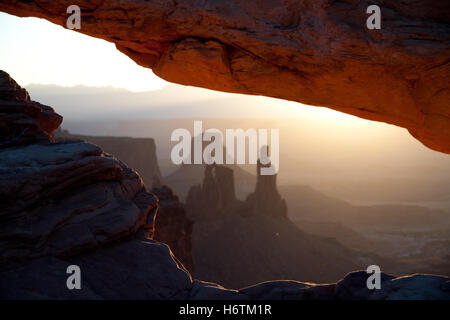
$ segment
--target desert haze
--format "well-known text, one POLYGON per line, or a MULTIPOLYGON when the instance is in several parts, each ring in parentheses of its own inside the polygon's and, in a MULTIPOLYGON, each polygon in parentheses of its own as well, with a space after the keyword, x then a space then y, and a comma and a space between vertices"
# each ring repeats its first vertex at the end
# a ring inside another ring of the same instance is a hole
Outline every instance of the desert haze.
MULTIPOLYGON (((160 90, 136 93, 122 89, 79 87, 61 87, 50 85, 31 85, 26 88, 38 100, 49 105, 59 105, 59 112, 65 117, 62 127, 72 133, 85 135, 154 138, 157 148, 157 156, 163 176, 169 176, 176 168, 170 160, 170 151, 174 144, 170 140, 171 132, 177 128, 185 128, 193 132, 193 120, 202 120, 206 128, 216 128, 222 130, 226 128, 280 128, 280 170, 278 180, 281 185, 300 183, 310 185, 330 195, 361 204, 380 203, 415 203, 441 207, 450 206, 450 160, 447 155, 433 152, 414 139, 403 129, 385 124, 364 120, 315 107, 303 106, 269 98, 233 95, 206 90, 172 85, 160 90), (281 104, 282 113, 277 103, 281 104)), ((241 167, 252 175, 255 171, 254 165, 241 167)), ((199 183, 202 179, 197 176, 195 182, 199 183)), ((186 189, 179 194, 184 198, 186 189)))

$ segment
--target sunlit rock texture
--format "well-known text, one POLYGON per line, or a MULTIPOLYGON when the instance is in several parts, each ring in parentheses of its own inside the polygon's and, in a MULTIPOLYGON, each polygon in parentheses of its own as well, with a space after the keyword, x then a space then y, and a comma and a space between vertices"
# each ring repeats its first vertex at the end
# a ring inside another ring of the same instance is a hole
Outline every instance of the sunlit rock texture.
MULTIPOLYGON (((327 107, 367 119, 385 122, 406 128, 415 137, 430 148, 450 154, 450 44, 449 5, 447 1, 424 0, 401 1, 397 0, 269 0, 237 0, 215 1, 177 0, 132 1, 106 0, 76 1, 83 11, 80 32, 115 43, 118 49, 142 66, 150 68, 159 76, 171 82, 230 92, 262 95, 327 107), (374 4, 381 7, 381 29, 369 30, 366 26, 368 6, 374 4)), ((0 10, 23 17, 32 16, 43 18, 66 27, 68 1, 60 0, 2 0, 0 10)))

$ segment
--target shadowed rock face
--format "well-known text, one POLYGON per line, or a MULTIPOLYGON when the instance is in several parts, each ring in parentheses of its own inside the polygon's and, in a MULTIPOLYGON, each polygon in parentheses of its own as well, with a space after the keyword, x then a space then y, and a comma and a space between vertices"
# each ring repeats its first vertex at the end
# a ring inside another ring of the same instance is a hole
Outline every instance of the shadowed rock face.
POLYGON ((235 214, 237 210, 242 204, 235 196, 234 176, 233 170, 221 165, 211 164, 213 165, 206 165, 205 168, 203 181, 201 185, 195 185, 190 188, 188 194, 186 201, 186 207, 190 217, 196 221, 199 220, 206 220, 228 215, 235 214))
POLYGON ((194 269, 192 254, 192 238, 193 221, 187 217, 186 210, 184 206, 170 188, 166 186, 162 186, 160 187, 154 188, 150 191, 156 194, 159 200, 158 207, 158 218, 155 223, 155 228, 154 239, 161 242, 168 244, 175 255, 189 272, 193 273, 194 269))
POLYGON ((62 121, 62 117, 55 113, 51 108, 30 100, 28 93, 4 72, 0 70, 0 123, 4 125, 0 143, 0 270, 7 269, 30 260, 46 257, 65 257, 96 248, 110 242, 135 234, 140 230, 144 231, 143 238, 153 237, 154 220, 157 206, 157 199, 147 191, 139 175, 117 159, 106 154, 97 146, 83 142, 54 143, 53 132, 62 121))
MULTIPOLYGON (((220 1, 168 0, 142 1, 77 1, 82 10, 82 33, 114 42, 118 49, 142 66, 150 68, 159 76, 172 82, 230 92, 263 95, 327 107, 364 118, 388 123, 403 127, 428 147, 446 153, 450 153, 450 91, 448 85, 450 81, 450 27, 448 21, 449 6, 445 1, 351 0, 342 1, 326 0, 306 0, 250 1, 242 0, 220 1), (381 8, 381 30, 366 29, 367 7, 377 3, 381 8)), ((54 23, 65 26, 67 17, 67 2, 62 0, 30 1, 5 0, 0 3, 0 10, 19 16, 34 16, 44 18, 54 23)))
POLYGON ((186 201, 186 207, 190 217, 196 221, 214 219, 227 216, 239 215, 246 216, 271 216, 277 218, 287 218, 287 208, 285 200, 281 198, 277 188, 276 181, 277 175, 261 175, 260 171, 262 166, 270 167, 270 165, 263 165, 258 159, 257 170, 257 180, 254 192, 248 195, 245 201, 241 201, 236 198, 235 193, 234 170, 225 166, 213 164, 205 166, 203 181, 201 185, 195 185, 190 188, 188 194, 186 201))
POLYGON ((132 170, 137 172, 147 186, 153 186, 152 193, 156 194, 159 200, 158 205, 158 218, 155 223, 155 228, 154 239, 169 245, 171 249, 181 263, 185 266, 188 271, 193 272, 191 237, 192 229, 192 222, 187 216, 184 208, 177 196, 173 194, 172 190, 166 186, 161 186, 161 175, 156 155, 156 146, 154 140, 150 138, 110 137, 102 137, 78 135, 71 134, 64 130, 60 130, 54 131, 54 136, 57 141, 64 142, 77 142, 81 140, 98 146, 106 152, 124 161, 132 170))
POLYGON ((23 145, 39 142, 47 142, 54 141, 52 133, 62 122, 62 117, 54 112, 52 108, 41 104, 37 102, 31 101, 27 91, 19 86, 6 72, 0 70, 0 96, 2 101, 0 112, 0 149, 12 146, 23 145))
POLYGON ((98 146, 107 153, 112 155, 125 163, 139 173, 145 184, 150 187, 157 186, 161 183, 162 178, 156 155, 156 148, 155 141, 151 138, 110 137, 104 136, 91 136, 70 134, 65 130, 60 129, 54 132, 55 141, 79 141, 81 140, 98 146))
POLYGON ((261 167, 270 167, 270 164, 264 166, 258 159, 257 166, 257 180, 255 190, 254 192, 248 195, 241 211, 242 215, 260 215, 271 216, 277 218, 287 218, 287 207, 286 202, 279 194, 276 183, 277 174, 271 175, 261 175, 261 167))
MULTIPOLYGON (((116 159, 102 152, 99 147, 82 142, 53 143, 52 134, 62 119, 49 107, 40 109, 38 104, 30 100, 26 91, 21 88, 4 72, 0 72, 0 121, 13 128, 16 124, 13 115, 26 118, 27 128, 32 128, 40 139, 22 140, 21 131, 0 137, 0 268, 0 299, 406 299, 450 299, 450 278, 430 275, 416 275, 399 278, 387 275, 382 276, 382 290, 374 292, 366 290, 365 283, 368 275, 363 272, 352 273, 336 284, 319 285, 294 281, 276 281, 264 283, 240 290, 230 290, 213 283, 193 280, 182 264, 175 258, 167 245, 152 240, 155 216, 158 205, 157 199, 147 190, 138 174, 116 159), (77 264, 83 272, 83 290, 67 290, 67 266, 77 264), (34 111, 31 117, 28 108, 34 111), (53 119, 42 123, 42 119, 53 119)), ((170 193, 161 201, 175 201, 170 193)))

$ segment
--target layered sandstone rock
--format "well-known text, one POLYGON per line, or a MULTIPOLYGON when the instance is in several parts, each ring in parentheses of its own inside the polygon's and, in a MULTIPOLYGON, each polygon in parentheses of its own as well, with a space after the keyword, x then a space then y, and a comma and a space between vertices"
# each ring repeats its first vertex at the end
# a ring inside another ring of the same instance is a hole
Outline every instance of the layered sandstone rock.
MULTIPOLYGON (((322 0, 250 1, 242 0, 220 1, 195 1, 191 0, 163 1, 99 1, 77 1, 82 10, 82 26, 80 32, 116 43, 117 48, 142 66, 152 68, 157 75, 169 81, 229 92, 263 95, 327 107, 371 120, 382 121, 406 128, 415 137, 432 149, 450 154, 450 92, 449 88, 450 78, 450 27, 448 23, 448 4, 444 1, 351 0, 341 1, 322 0), (381 6, 381 30, 369 30, 366 26, 368 6, 374 4, 381 6)), ((37 16, 65 27, 67 16, 67 1, 30 1, 5 0, 0 3, 0 10, 19 16, 37 16)))
POLYGON ((104 155, 98 147, 84 143, 53 143, 42 145, 33 145, 17 148, 0 150, 0 178, 1 218, 0 235, 1 259, 4 266, 9 261, 21 261, 48 255, 71 255, 135 233, 145 225, 152 237, 154 216, 157 200, 153 195, 147 192, 139 176, 118 160, 104 155))
POLYGON ((153 237, 154 220, 157 207, 157 199, 146 188, 138 174, 130 169, 121 161, 106 154, 97 146, 81 142, 53 143, 52 133, 62 121, 62 117, 55 113, 52 108, 31 101, 26 91, 18 86, 5 72, 0 72, 0 120, 4 125, 4 133, 0 139, 0 253, 1 269, 10 268, 17 264, 37 258, 70 256, 137 233, 139 229, 143 231, 142 238, 153 237))
POLYGON ((104 152, 108 153, 121 160, 134 170, 138 172, 146 185, 150 187, 160 187, 161 185, 162 178, 156 155, 156 147, 154 139, 150 138, 113 137, 109 136, 92 136, 72 134, 65 130, 58 129, 54 133, 55 141, 84 141, 99 146, 104 152))
POLYGON ((193 222, 188 218, 184 207, 172 190, 166 186, 161 185, 162 179, 156 155, 156 146, 154 140, 150 138, 110 137, 106 137, 90 136, 71 134, 65 130, 58 129, 54 134, 56 140, 61 141, 70 142, 82 140, 97 145, 107 152, 122 160, 134 170, 136 170, 142 178, 145 184, 153 187, 151 192, 157 196, 159 200, 158 211, 158 218, 155 223, 155 230, 154 239, 168 245, 174 253, 177 258, 185 267, 188 271, 193 272, 191 236, 193 222))
POLYGON ((59 126, 62 121, 62 117, 54 112, 52 108, 38 103, 38 102, 31 101, 27 91, 23 89, 5 72, 0 70, 0 96, 1 100, 0 119, 0 149, 13 146, 29 144, 39 142, 48 142, 53 141, 52 132, 59 126))

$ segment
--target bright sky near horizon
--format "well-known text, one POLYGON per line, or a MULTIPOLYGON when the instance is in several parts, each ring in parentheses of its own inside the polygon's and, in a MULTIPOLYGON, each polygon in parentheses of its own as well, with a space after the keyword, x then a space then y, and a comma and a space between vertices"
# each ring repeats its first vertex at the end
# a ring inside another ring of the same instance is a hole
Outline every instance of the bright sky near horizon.
POLYGON ((0 56, 1 68, 7 72, 22 86, 26 86, 32 83, 53 84, 64 86, 73 86, 82 84, 88 86, 110 86, 127 89, 133 91, 143 91, 160 89, 168 83, 153 74, 151 70, 139 66, 126 56, 118 51, 113 44, 103 40, 90 37, 61 27, 39 18, 20 18, 0 12, 0 56))

